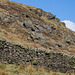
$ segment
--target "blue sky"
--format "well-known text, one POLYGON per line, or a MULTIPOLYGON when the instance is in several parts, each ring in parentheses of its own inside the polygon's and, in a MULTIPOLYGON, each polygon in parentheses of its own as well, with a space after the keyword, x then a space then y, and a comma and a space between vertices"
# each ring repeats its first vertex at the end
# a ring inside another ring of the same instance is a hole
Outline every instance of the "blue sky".
MULTIPOLYGON (((61 21, 68 20, 74 23, 75 24, 75 0, 11 0, 14 1, 28 5, 31 5, 35 7, 43 9, 45 11, 50 12, 54 15, 57 15, 55 16, 61 20, 61 21)), ((75 25, 74 25, 74 26, 75 26, 75 25)))

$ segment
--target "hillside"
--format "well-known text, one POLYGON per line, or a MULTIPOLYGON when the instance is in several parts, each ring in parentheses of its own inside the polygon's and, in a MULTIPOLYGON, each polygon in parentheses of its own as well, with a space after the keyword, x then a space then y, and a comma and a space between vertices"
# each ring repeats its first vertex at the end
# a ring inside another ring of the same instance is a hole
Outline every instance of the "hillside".
MULTIPOLYGON (((10 64, 16 64, 16 63, 21 64, 25 63, 29 61, 30 63, 33 60, 37 61, 38 60, 40 61, 36 62, 41 65, 45 66, 45 68, 51 67, 52 70, 57 71, 57 70, 59 71, 66 72, 67 70, 69 71, 74 69, 75 65, 75 32, 69 29, 65 26, 65 23, 60 21, 61 20, 55 17, 57 16, 50 13, 46 12, 39 8, 33 7, 29 5, 26 5, 14 2, 7 0, 7 2, 0 2, 0 51, 1 49, 0 56, 0 61, 8 62, 10 64), (54 65, 56 64, 56 66, 51 66, 50 62, 54 63, 52 65, 54 65), (38 56, 36 54, 36 48, 39 52, 41 53, 37 52, 38 56), (58 68, 59 65, 61 65, 64 64, 64 66, 61 66, 58 68), (24 51, 27 50, 29 51, 26 51, 26 54, 24 54, 24 51), (50 53, 51 51, 54 54, 51 55, 50 53), (25 58, 24 57, 23 59, 23 55, 27 55, 28 56, 24 56, 25 58), (56 58, 58 60, 56 63, 56 58), (64 71, 64 69, 65 65, 66 67, 64 71), (45 58, 46 61, 44 61, 44 58, 45 58), (47 52, 49 52, 49 53, 45 54, 47 52), (45 57, 44 57, 41 57, 44 55, 45 57), (48 59, 51 59, 48 61, 47 59, 48 59), (52 56, 51 58, 50 56, 50 55, 52 56), (60 64, 57 63, 60 62, 60 64), (40 56, 41 58, 38 57, 40 56), (70 57, 72 57, 73 55, 73 58, 70 57), (61 61, 63 60, 64 62, 61 61), (45 65, 43 64, 46 63, 45 65), (69 57, 67 57, 68 55, 69 57), (13 60, 12 58, 13 56, 13 60), (50 58, 48 58, 49 56, 50 58), (53 62, 52 60, 53 58, 53 62), (69 61, 70 59, 70 63, 69 61), (50 66, 48 66, 49 64, 50 66), (46 56, 47 55, 47 58, 46 56), (28 60, 25 60, 26 59, 28 60), (14 61, 15 59, 15 62, 14 61), (70 69, 67 69, 68 68, 70 69)), ((33 64, 36 65, 38 64, 33 64)))
POLYGON ((9 41, 14 42, 20 44, 24 46, 28 46, 36 48, 39 48, 51 50, 55 52, 62 52, 73 55, 75 52, 75 34, 74 34, 75 32, 71 31, 71 30, 66 28, 65 24, 61 22, 60 21, 56 16, 46 12, 41 9, 33 7, 28 5, 24 5, 19 3, 11 2, 9 2, 5 4, 0 4, 0 38, 3 38, 9 41))

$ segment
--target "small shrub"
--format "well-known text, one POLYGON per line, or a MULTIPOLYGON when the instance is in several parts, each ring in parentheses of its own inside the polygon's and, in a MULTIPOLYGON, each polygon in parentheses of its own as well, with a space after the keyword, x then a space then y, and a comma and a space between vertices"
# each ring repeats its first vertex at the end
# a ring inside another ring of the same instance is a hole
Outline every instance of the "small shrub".
POLYGON ((21 63, 18 68, 19 70, 23 70, 24 68, 24 67, 21 63))
POLYGON ((44 72, 44 67, 43 66, 39 67, 41 66, 38 66, 37 71, 44 72))

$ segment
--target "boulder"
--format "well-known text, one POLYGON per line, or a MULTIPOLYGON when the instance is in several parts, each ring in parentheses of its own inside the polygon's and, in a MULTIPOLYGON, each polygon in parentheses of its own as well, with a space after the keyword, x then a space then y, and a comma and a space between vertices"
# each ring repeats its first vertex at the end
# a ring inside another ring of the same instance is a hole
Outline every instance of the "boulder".
POLYGON ((1 37, 0 41, 5 42, 6 42, 6 39, 2 38, 1 37))
POLYGON ((65 26, 65 23, 64 22, 60 22, 60 26, 61 25, 65 26))
POLYGON ((56 15, 47 15, 46 17, 48 20, 55 19, 56 15))
POLYGON ((27 27, 27 29, 32 27, 32 22, 30 21, 23 21, 25 22, 21 22, 21 26, 22 24, 26 29, 27 27))
POLYGON ((67 35, 69 36, 66 36, 66 44, 70 45, 73 40, 71 36, 67 35))
POLYGON ((37 39, 38 37, 40 40, 43 36, 44 35, 40 33, 36 33, 35 35, 37 39))

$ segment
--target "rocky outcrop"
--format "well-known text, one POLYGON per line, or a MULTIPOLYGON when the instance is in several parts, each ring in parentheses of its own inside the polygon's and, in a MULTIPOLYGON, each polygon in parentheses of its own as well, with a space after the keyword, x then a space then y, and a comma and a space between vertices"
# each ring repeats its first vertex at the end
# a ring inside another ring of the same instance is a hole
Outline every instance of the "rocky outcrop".
POLYGON ((0 62, 5 62, 6 64, 6 62, 10 64, 27 64, 25 63, 31 64, 35 67, 40 66, 44 66, 45 69, 52 69, 54 71, 58 71, 65 72, 70 71, 68 72, 75 70, 74 66, 75 68, 75 57, 73 56, 69 56, 62 53, 55 53, 50 51, 42 50, 38 48, 24 47, 20 45, 16 44, 13 44, 9 42, 5 42, 7 41, 4 39, 0 39, 0 62))
MULTIPOLYGON (((60 23, 60 19, 56 18, 56 16, 50 13, 46 12, 41 9, 30 6, 28 6, 16 3, 9 1, 8 3, 4 4, 0 4, 0 29, 2 29, 6 30, 7 33, 11 35, 12 32, 14 37, 15 34, 18 38, 18 36, 23 37, 19 39, 21 40, 22 39, 23 41, 28 40, 26 41, 31 42, 37 44, 38 44, 44 48, 47 49, 52 50, 56 52, 62 52, 67 53, 67 52, 71 55, 75 55, 75 47, 74 49, 75 43, 75 37, 74 33, 70 30, 66 28, 65 23, 61 22, 60 23)), ((3 34, 6 36, 8 35, 3 34)), ((8 37, 4 38, 7 39, 7 38, 8 37)), ((12 43, 14 40, 12 41, 11 39, 12 43)))

